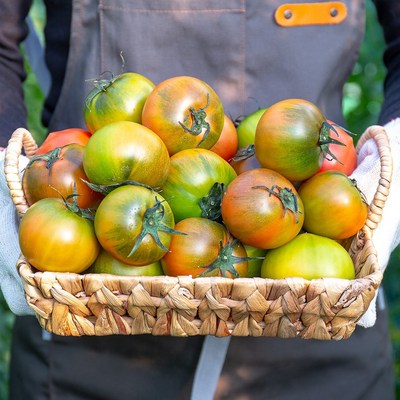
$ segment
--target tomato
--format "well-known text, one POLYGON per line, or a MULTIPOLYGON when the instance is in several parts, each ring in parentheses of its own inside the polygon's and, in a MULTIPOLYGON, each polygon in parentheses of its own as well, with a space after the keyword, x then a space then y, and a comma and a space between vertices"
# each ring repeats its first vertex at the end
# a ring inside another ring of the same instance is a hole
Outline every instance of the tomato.
POLYGON ((189 76, 178 76, 163 81, 156 86, 145 102, 142 117, 142 124, 155 132, 165 143, 171 156, 184 149, 199 147, 209 149, 219 140, 224 124, 224 112, 222 104, 217 94, 205 81, 189 76))
POLYGON ((63 200, 54 198, 46 198, 38 201, 28 209, 21 220, 19 228, 19 242, 22 253, 29 263, 39 270, 44 271, 79 273, 87 269, 95 260, 99 252, 100 247, 95 235, 92 221, 77 214, 63 200))
POLYGON ((309 280, 323 278, 342 278, 351 280, 355 278, 355 272, 353 263, 349 255, 343 247, 332 239, 308 233, 302 233, 281 247, 268 251, 262 264, 261 275, 264 278, 280 279, 290 277, 300 277, 309 280))
POLYGON ((107 125, 95 132, 85 147, 83 159, 83 167, 90 181, 96 184, 108 185, 131 180, 154 187, 160 187, 167 177, 170 161, 168 152, 163 142, 154 132, 139 124, 128 121, 119 121, 107 125))
POLYGON ((229 184, 223 196, 221 206, 222 218, 230 233, 245 244, 264 249, 274 248, 282 245, 298 234, 303 225, 304 215, 303 204, 291 182, 275 171, 259 168, 242 173, 229 184))
POLYGON ((228 161, 235 155, 238 148, 238 138, 235 125, 231 119, 226 115, 224 117, 224 123, 222 131, 220 136, 218 140, 215 145, 210 148, 210 150, 216 153, 226 160, 228 161))
POLYGON ((248 261, 248 270, 247 277, 261 277, 261 269, 263 261, 268 250, 262 249, 257 248, 249 245, 244 245, 246 252, 248 257, 253 258, 248 261))
POLYGON ((192 277, 205 276, 224 276, 232 278, 239 277, 246 277, 248 269, 247 254, 242 244, 229 236, 228 232, 224 226, 218 222, 196 217, 185 219, 176 224, 175 229, 187 235, 174 235, 171 242, 169 251, 161 260, 161 264, 165 274, 170 276, 191 275, 192 277))
POLYGON ((66 198, 75 192, 79 195, 77 199, 78 206, 82 208, 96 207, 99 203, 103 196, 89 188, 85 182, 88 178, 83 168, 83 160, 84 146, 78 144, 72 143, 62 147, 54 149, 47 153, 35 155, 29 162, 24 171, 22 179, 22 185, 26 200, 31 205, 42 198, 55 197, 62 197, 66 198))
POLYGON ((46 138, 36 151, 35 154, 44 154, 56 148, 72 143, 80 144, 85 146, 91 136, 91 133, 83 129, 77 128, 70 128, 64 130, 56 131, 49 133, 46 138))
POLYGON ((332 124, 333 128, 330 133, 331 137, 341 142, 344 145, 335 144, 331 144, 330 148, 332 152, 336 157, 336 159, 328 156, 324 158, 322 165, 318 172, 329 170, 336 170, 340 171, 344 173, 348 176, 350 176, 357 166, 357 155, 353 141, 353 139, 349 133, 348 133, 342 128, 333 122, 328 120, 328 123, 332 124))
POLYGON ((85 106, 83 112, 85 122, 90 132, 94 132, 108 124, 117 121, 129 121, 141 123, 141 117, 144 104, 148 96, 155 87, 154 83, 144 76, 133 72, 128 72, 115 76, 108 80, 104 79, 99 79, 94 81, 95 86, 87 95, 85 101, 85 106))
POLYGON ((254 145, 250 145, 246 147, 241 149, 240 149, 230 161, 230 164, 238 175, 246 171, 257 168, 260 168, 261 166, 256 157, 254 151, 254 145))
POLYGON ((362 194, 357 187, 355 182, 341 172, 332 170, 319 173, 302 183, 298 190, 299 195, 303 202, 305 215, 303 228, 308 232, 325 236, 334 239, 344 239, 354 235, 361 229, 367 219, 368 207, 362 194))
POLYGON ((189 217, 203 217, 216 220, 220 217, 220 206, 222 194, 225 186, 229 184, 237 175, 229 163, 215 153, 209 150, 199 148, 183 150, 172 156, 168 176, 162 188, 162 194, 170 205, 175 217, 176 222, 189 217))
POLYGON ((163 271, 161 267, 161 263, 158 261, 154 263, 148 265, 140 266, 134 266, 120 262, 111 255, 102 248, 93 265, 89 269, 84 272, 87 273, 101 273, 124 276, 159 276, 163 275, 163 271))
POLYGON ((287 99, 274 104, 267 109, 261 117, 257 126, 255 138, 255 154, 262 167, 273 169, 292 181, 303 181, 318 171, 322 164, 325 155, 331 158, 333 154, 328 146, 335 140, 329 136, 331 127, 317 106, 312 103, 302 99, 287 99))
POLYGON ((260 108, 255 111, 249 114, 242 119, 239 123, 237 127, 238 143, 238 148, 240 149, 248 146, 254 144, 255 136, 257 125, 261 117, 266 110, 266 108, 260 108))
POLYGON ((167 251, 173 234, 174 220, 171 208, 162 196, 145 187, 125 185, 110 192, 101 202, 96 212, 94 222, 96 235, 102 247, 116 259, 126 264, 133 265, 146 265, 159 261, 167 251))

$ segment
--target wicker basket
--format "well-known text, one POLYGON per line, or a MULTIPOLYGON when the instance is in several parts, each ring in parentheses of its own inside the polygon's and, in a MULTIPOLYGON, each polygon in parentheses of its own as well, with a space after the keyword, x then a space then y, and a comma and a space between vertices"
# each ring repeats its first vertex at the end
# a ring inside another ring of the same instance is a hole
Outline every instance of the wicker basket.
MULTIPOLYGON (((382 280, 382 274, 371 237, 380 220, 391 182, 392 164, 388 139, 384 129, 378 125, 367 129, 360 139, 357 149, 371 137, 377 142, 381 163, 381 178, 365 225, 351 243, 349 251, 356 269, 356 280, 332 279, 305 280, 301 278, 292 278, 276 280, 259 278, 243 278, 233 279, 218 277, 203 278, 181 277, 135 277, 89 274, 38 272, 21 256, 16 265, 23 282, 27 302, 34 311, 41 326, 50 332, 60 335, 107 335, 118 334, 129 335, 142 334, 182 336, 199 335, 240 336, 300 337, 305 339, 336 340, 348 338, 354 330, 357 322, 367 309, 382 280)), ((28 157, 32 156, 37 146, 28 130, 20 128, 13 133, 6 151, 5 172, 12 199, 21 218, 28 207, 21 185, 18 169, 19 156, 23 149, 28 157)))

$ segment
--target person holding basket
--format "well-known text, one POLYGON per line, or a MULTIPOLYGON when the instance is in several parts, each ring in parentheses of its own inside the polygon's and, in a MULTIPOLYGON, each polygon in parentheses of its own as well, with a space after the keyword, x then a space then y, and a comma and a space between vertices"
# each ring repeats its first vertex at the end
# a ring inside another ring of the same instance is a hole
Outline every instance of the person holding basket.
MULTIPOLYGON (((343 126, 342 103, 343 86, 354 67, 364 30, 365 13, 363 0, 301 2, 222 0, 187 1, 137 0, 83 0, 65 1, 45 0, 47 16, 45 35, 45 57, 52 81, 43 109, 43 120, 49 132, 74 127, 86 128, 83 117, 85 98, 91 87, 91 80, 106 71, 121 72, 121 50, 125 68, 145 75, 155 83, 176 75, 196 76, 210 84, 220 96, 227 115, 246 115, 254 111, 254 97, 260 105, 269 105, 286 98, 303 98, 315 103, 328 118, 343 126)), ((42 330, 24 299, 22 284, 15 267, 20 251, 18 240, 18 221, 4 174, 4 152, 2 150, 0 184, 0 277, 1 289, 11 310, 17 315, 14 328, 10 377, 10 399, 107 399, 127 397, 141 399, 240 399, 320 399, 322 391, 329 400, 340 396, 347 400, 383 398, 389 400, 394 398, 391 346, 387 326, 387 311, 382 305, 381 297, 374 301, 349 339, 336 341, 270 338, 233 337, 229 340, 198 336, 188 338, 141 336, 61 337, 42 330)), ((400 6, 396 0, 375 0, 378 15, 387 43, 385 60, 388 72, 385 84, 385 99, 378 123, 384 126, 389 138, 393 161, 392 187, 379 225, 373 235, 381 269, 385 269, 392 251, 400 241, 400 215, 397 210, 400 197, 400 100, 398 95, 400 83, 400 6)), ((0 1, 0 95, 1 146, 6 148, 11 132, 27 125, 22 86, 25 75, 20 45, 28 33, 25 21, 31 6, 31 0, 0 1)), ((357 168, 352 175, 370 203, 375 192, 380 172, 378 149, 373 140, 368 140, 359 151, 357 168)), ((19 163, 22 170, 26 164, 27 158, 22 156, 19 163)))

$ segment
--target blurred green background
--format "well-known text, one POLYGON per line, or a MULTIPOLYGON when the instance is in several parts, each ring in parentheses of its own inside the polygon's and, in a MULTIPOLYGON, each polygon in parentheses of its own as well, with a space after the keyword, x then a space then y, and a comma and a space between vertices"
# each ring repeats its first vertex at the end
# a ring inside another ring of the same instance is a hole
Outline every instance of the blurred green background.
MULTIPOLYGON (((367 14, 366 34, 356 66, 344 89, 344 112, 350 131, 360 134, 369 126, 376 123, 383 97, 383 81, 385 73, 385 68, 382 62, 384 43, 381 29, 376 19, 375 9, 371 0, 366 0, 367 14)), ((400 271, 397 267, 400 263, 400 247, 392 253, 389 265, 385 273, 383 282, 390 314, 390 331, 393 345, 397 392, 400 399, 400 287, 398 283, 400 276, 400 271)), ((0 399, 6 399, 8 391, 8 370, 10 355, 11 331, 14 319, 13 315, 8 309, 3 297, 0 291, 0 399)), ((27 107, 29 114, 28 121, 29 129, 39 137, 44 135, 45 131, 40 121, 40 112, 43 101, 43 96, 31 71, 28 63, 26 62, 28 77, 24 86, 27 107)), ((33 21, 39 32, 43 27, 45 16, 44 10, 41 0, 34 0, 34 4, 31 12, 33 21)))

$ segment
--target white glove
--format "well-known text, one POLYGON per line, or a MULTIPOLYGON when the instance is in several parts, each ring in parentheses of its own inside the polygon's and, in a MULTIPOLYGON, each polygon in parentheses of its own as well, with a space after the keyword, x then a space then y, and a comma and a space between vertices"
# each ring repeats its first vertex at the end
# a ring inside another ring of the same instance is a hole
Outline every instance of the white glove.
MULTIPOLYGON (((389 137, 393 162, 393 172, 391 185, 389 194, 384 207, 381 221, 373 234, 373 241, 377 252, 379 264, 383 271, 386 269, 391 253, 400 242, 400 214, 398 210, 398 205, 400 202, 400 117, 385 125, 384 127, 389 137)), ((357 185, 366 197, 369 204, 370 204, 376 191, 380 174, 380 161, 376 144, 371 138, 361 147, 358 157, 358 166, 351 176, 357 181, 357 185)), ((365 327, 370 327, 374 325, 376 320, 376 295, 368 310, 360 320, 358 324, 365 327)))
MULTIPOLYGON (((33 311, 28 305, 24 296, 22 281, 17 272, 16 263, 20 255, 20 249, 18 241, 18 218, 15 207, 11 199, 4 173, 4 151, 0 151, 0 245, 0 286, 6 301, 11 311, 17 315, 34 315, 33 311)), ((29 160, 25 156, 20 156, 20 171, 24 168, 29 160)))

